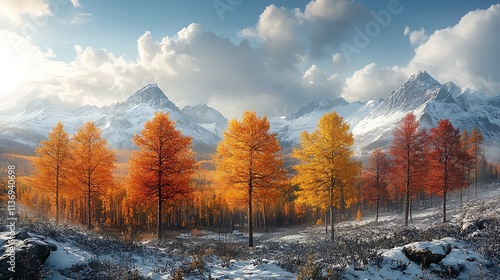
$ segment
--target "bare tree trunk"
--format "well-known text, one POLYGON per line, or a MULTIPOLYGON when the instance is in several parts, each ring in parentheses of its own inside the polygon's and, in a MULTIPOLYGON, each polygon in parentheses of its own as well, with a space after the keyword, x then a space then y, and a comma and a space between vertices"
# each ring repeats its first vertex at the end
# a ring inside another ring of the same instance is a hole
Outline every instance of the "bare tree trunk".
POLYGON ((446 200, 447 194, 446 190, 444 190, 443 195, 443 223, 446 223, 446 200))
POLYGON ((88 229, 91 229, 91 196, 91 187, 90 182, 87 187, 88 187, 87 194, 87 212, 88 218, 87 216, 88 224, 88 229))
POLYGON ((248 235, 249 233, 248 241, 248 245, 249 247, 253 247, 253 218, 252 199, 252 191, 253 187, 252 184, 252 180, 250 179, 248 187, 248 235))
POLYGON ((162 208, 161 191, 161 187, 158 187, 158 194, 157 213, 157 237, 159 241, 162 237, 162 223, 161 219, 162 215, 162 208))
POLYGON ((331 232, 331 240, 333 243, 334 239, 334 206, 332 205, 330 205, 330 216, 331 232))

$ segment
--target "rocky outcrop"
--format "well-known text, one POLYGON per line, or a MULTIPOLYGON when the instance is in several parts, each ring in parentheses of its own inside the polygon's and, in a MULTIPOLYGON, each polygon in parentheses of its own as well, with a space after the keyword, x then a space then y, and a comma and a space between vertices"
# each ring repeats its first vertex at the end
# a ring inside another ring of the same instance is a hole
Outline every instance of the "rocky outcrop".
POLYGON ((23 231, 17 233, 13 235, 9 232, 5 231, 0 233, 0 240, 1 244, 0 253, 0 279, 40 279, 41 277, 40 272, 41 268, 49 256, 51 251, 55 251, 57 246, 46 241, 45 237, 28 233, 23 231))

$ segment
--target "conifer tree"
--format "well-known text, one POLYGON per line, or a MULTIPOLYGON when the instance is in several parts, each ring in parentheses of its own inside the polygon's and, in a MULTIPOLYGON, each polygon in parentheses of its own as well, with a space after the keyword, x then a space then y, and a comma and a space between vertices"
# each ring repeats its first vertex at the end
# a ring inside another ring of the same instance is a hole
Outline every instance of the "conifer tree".
POLYGON ((224 134, 223 140, 219 143, 215 157, 216 169, 216 180, 220 188, 224 190, 226 198, 247 205, 248 233, 249 233, 248 246, 253 248, 253 207, 255 198, 276 199, 285 185, 286 175, 283 165, 282 151, 275 134, 270 133, 270 124, 266 117, 258 117, 254 111, 245 111, 240 122, 234 119, 229 122, 228 127, 224 134))
POLYGON ((394 137, 390 147, 390 154, 392 155, 394 168, 395 178, 404 178, 404 186, 403 191, 405 207, 404 208, 404 223, 406 227, 408 225, 409 219, 411 196, 421 182, 416 181, 425 177, 421 174, 425 169, 427 141, 427 134, 425 130, 419 128, 419 124, 414 113, 408 113, 402 120, 397 128, 394 129, 394 137))
POLYGON ((157 233, 158 239, 162 239, 162 219, 164 203, 173 201, 190 195, 192 191, 189 186, 191 178, 196 168, 196 162, 193 156, 191 145, 191 137, 182 135, 181 131, 175 128, 175 122, 170 119, 168 113, 160 112, 156 112, 153 119, 145 123, 142 132, 134 136, 133 141, 139 150, 134 151, 130 160, 129 183, 135 194, 142 198, 153 197, 157 203, 157 233))
POLYGON ((71 141, 73 155, 71 163, 72 174, 72 178, 83 193, 86 201, 87 219, 87 225, 89 229, 92 227, 92 219, 91 202, 94 200, 108 188, 113 187, 113 176, 112 171, 114 167, 115 156, 112 150, 107 147, 107 141, 101 137, 101 131, 96 126, 94 122, 87 122, 78 128, 71 141))
POLYGON ((345 209, 357 201, 357 191, 353 184, 359 175, 361 166, 359 162, 353 161, 353 152, 351 148, 354 142, 353 134, 349 130, 349 125, 335 111, 324 115, 318 122, 317 129, 310 133, 303 131, 300 137, 300 146, 293 150, 292 156, 300 162, 293 167, 297 173, 292 182, 299 185, 298 196, 299 201, 315 207, 320 207, 330 212, 331 240, 334 241, 334 207, 339 207, 342 217, 345 209))
POLYGON ((49 134, 47 140, 42 140, 40 144, 36 149, 36 156, 33 160, 34 168, 35 166, 37 172, 34 178, 34 182, 43 189, 53 193, 55 201, 55 221, 57 225, 59 223, 60 207, 59 203, 62 192, 70 186, 68 182, 69 178, 68 164, 71 156, 69 133, 65 132, 63 124, 60 122, 54 126, 49 134))

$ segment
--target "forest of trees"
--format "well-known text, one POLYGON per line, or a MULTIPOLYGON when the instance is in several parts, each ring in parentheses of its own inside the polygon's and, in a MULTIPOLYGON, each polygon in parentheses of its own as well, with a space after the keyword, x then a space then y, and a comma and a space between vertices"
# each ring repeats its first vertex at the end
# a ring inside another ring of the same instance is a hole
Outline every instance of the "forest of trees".
POLYGON ((318 123, 315 131, 302 133, 298 144, 290 154, 285 154, 275 134, 271 133, 269 121, 253 112, 245 112, 240 120, 231 120, 214 154, 197 154, 193 152, 190 138, 177 129, 167 113, 158 112, 133 139, 136 150, 111 150, 93 122, 84 123, 72 136, 65 131, 63 123, 58 123, 36 149, 35 156, 19 156, 15 159, 22 161, 25 176, 19 179, 18 198, 34 216, 54 218, 55 223, 78 223, 97 230, 106 228, 116 232, 156 232, 157 238, 162 238, 166 229, 187 229, 210 228, 219 232, 227 232, 237 229, 249 231, 249 247, 253 246, 253 233, 255 229, 267 231, 269 227, 290 226, 300 224, 324 224, 334 240, 334 223, 372 213, 378 223, 380 211, 401 212, 406 226, 412 221, 412 209, 434 206, 438 198, 442 201, 442 221, 446 222, 446 205, 451 195, 460 200, 477 195, 480 184, 498 180, 498 166, 487 161, 482 146, 483 138, 478 129, 460 132, 449 120, 440 120, 436 126, 428 130, 422 128, 412 112, 405 116, 394 130, 393 140, 388 146, 371 151, 366 159, 356 157, 353 150, 354 138, 347 123, 335 112, 325 114, 318 123))

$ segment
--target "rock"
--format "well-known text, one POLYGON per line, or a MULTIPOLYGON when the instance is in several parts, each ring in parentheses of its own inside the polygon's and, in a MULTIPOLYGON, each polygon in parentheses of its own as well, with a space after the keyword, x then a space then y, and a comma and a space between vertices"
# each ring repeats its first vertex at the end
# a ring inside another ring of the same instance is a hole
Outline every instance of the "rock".
POLYGON ((451 245, 443 243, 438 244, 427 242, 419 242, 415 243, 409 244, 403 247, 402 251, 408 259, 426 268, 429 268, 430 264, 434 263, 437 264, 448 255, 451 251, 451 245))
MULTIPOLYGON (((26 232, 17 232, 12 239, 8 239, 2 238, 3 243, 0 249, 0 275, 0 279, 7 279, 11 278, 18 279, 32 279, 39 278, 40 274, 40 269, 49 256, 51 251, 57 250, 57 246, 48 242, 44 241, 45 237, 37 236, 33 237, 26 232)), ((3 232, 2 237, 8 236, 3 232)))
POLYGON ((480 231, 485 229, 489 226, 494 225, 496 221, 494 218, 484 218, 477 220, 473 220, 469 219, 467 220, 463 220, 461 226, 461 233, 470 235, 472 234, 476 234, 477 231, 480 231))

